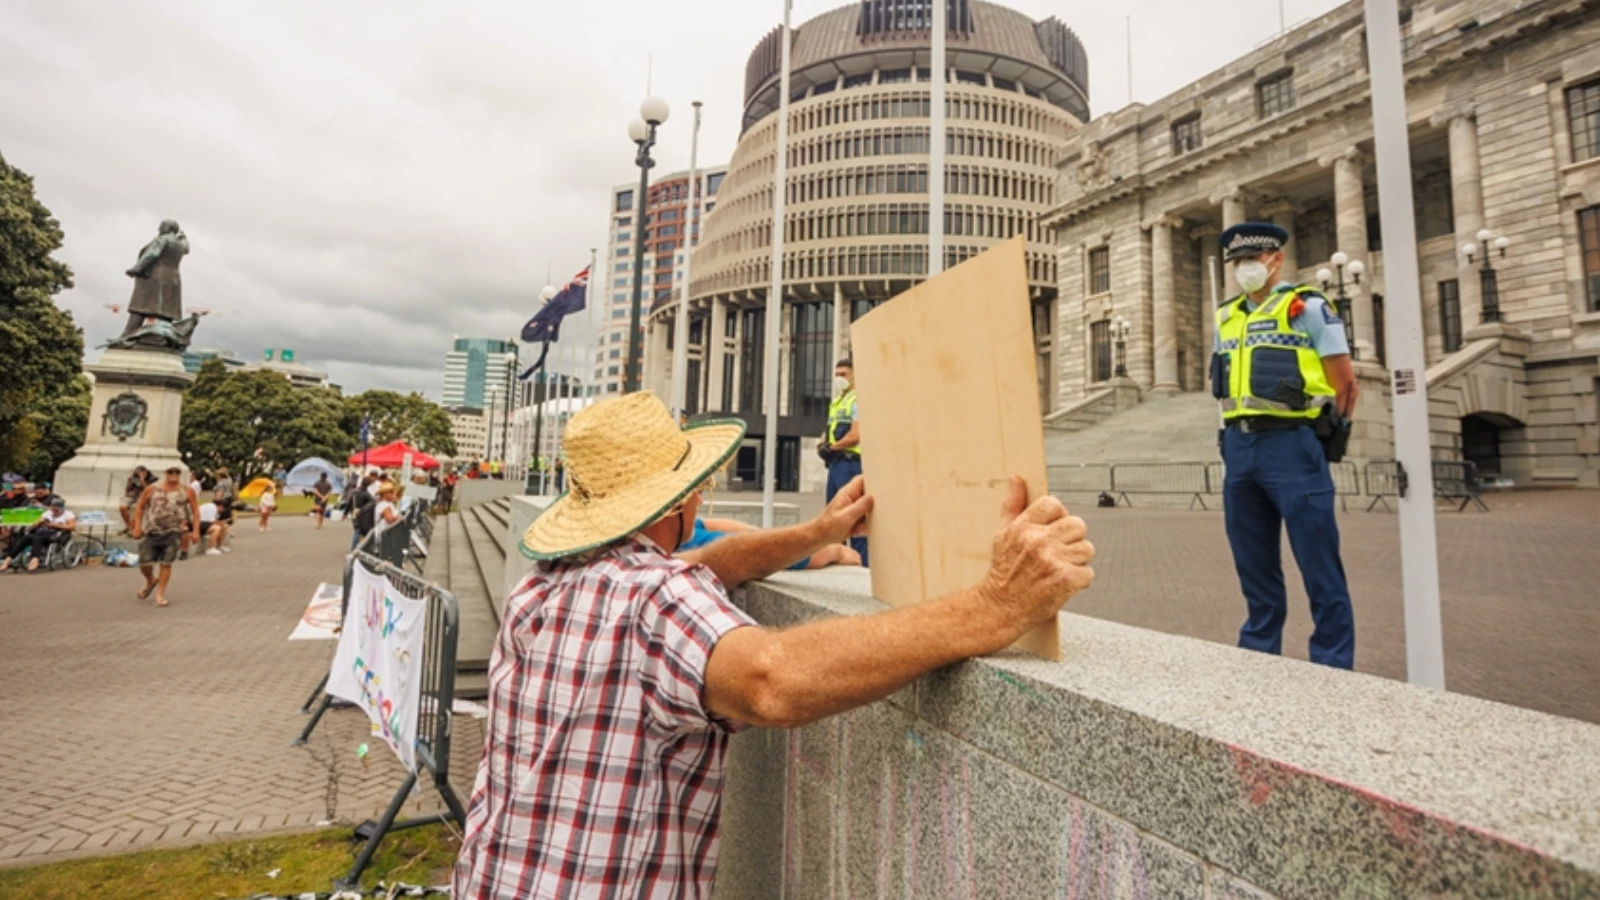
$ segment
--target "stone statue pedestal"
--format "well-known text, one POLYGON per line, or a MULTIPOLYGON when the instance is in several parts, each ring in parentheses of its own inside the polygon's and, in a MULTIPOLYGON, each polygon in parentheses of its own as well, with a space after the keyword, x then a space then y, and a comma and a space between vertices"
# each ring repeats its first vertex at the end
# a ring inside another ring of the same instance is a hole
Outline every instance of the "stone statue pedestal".
POLYGON ((195 378, 184 369, 180 352, 110 349, 97 362, 84 367, 95 380, 86 442, 76 455, 57 470, 54 489, 76 513, 103 509, 114 522, 126 482, 135 467, 143 464, 159 478, 168 466, 184 466, 177 448, 183 392, 195 378))

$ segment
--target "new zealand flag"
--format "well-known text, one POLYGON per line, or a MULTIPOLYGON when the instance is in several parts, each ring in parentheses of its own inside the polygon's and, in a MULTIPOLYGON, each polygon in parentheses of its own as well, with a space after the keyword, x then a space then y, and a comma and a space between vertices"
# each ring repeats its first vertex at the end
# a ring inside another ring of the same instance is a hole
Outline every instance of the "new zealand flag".
POLYGON ((575 276, 557 295, 547 302, 525 326, 520 337, 523 341, 529 343, 539 343, 543 345, 539 359, 518 377, 525 382, 536 372, 543 369, 550 344, 559 340, 561 322, 566 316, 585 310, 590 270, 586 268, 575 276))

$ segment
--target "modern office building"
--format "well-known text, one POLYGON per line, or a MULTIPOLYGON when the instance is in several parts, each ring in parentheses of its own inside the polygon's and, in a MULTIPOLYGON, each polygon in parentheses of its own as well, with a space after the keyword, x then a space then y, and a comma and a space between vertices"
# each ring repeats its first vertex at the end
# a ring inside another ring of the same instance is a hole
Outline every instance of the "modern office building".
MULTIPOLYGON (((1361 460, 1393 457, 1386 298, 1396 293, 1385 272, 1362 3, 1349 2, 1162 99, 1101 116, 1071 138, 1058 203, 1047 222, 1059 236, 1058 394, 1064 422, 1093 422, 1142 397, 1207 393, 1215 308, 1239 292, 1219 266, 1217 240, 1224 227, 1246 220, 1272 220, 1291 233, 1286 278, 1316 285, 1324 268, 1335 278, 1329 296, 1339 298, 1337 253, 1346 257, 1345 288, 1363 392, 1351 456, 1361 460), (1117 377, 1115 326, 1126 321, 1125 379, 1117 377), (1352 266, 1366 267, 1357 285, 1352 266)), ((1426 373, 1435 458, 1471 460, 1483 474, 1523 485, 1600 484, 1600 7, 1575 0, 1416 0, 1401 4, 1426 373)), ((1154 435, 1168 445, 1215 446, 1210 436, 1154 435)))
POLYGON ((292 351, 287 351, 276 360, 269 356, 261 362, 251 362, 242 366, 242 371, 269 371, 284 375, 295 387, 330 387, 339 391, 339 386, 331 383, 329 374, 295 361, 292 351))
MULTIPOLYGON (((607 252, 591 282, 591 302, 598 306, 602 320, 597 331, 592 384, 597 395, 621 393, 626 370, 625 357, 632 305, 638 188, 636 183, 616 186, 610 192, 607 252)), ((701 216, 715 208, 718 194, 728 169, 724 166, 713 166, 700 169, 699 209, 692 215, 689 209, 690 183, 688 171, 666 175, 652 182, 646 200, 645 241, 642 268, 646 284, 642 299, 642 315, 647 315, 654 304, 672 295, 678 254, 699 241, 701 216)))
POLYGON ((447 412, 450 416, 452 436, 456 446, 455 460, 465 461, 482 460, 487 452, 488 421, 485 409, 466 407, 447 407, 447 412))
POLYGON ((191 349, 183 352, 182 359, 185 370, 191 374, 197 374, 204 363, 212 359, 219 359, 227 369, 231 370, 244 368, 246 363, 231 350, 225 349, 191 349))
MULTIPOLYGON (((779 379, 778 482, 781 490, 796 489, 825 423, 834 361, 848 353, 848 322, 927 277, 928 267, 930 90, 934 74, 947 81, 944 266, 951 267, 1015 235, 1027 235, 1026 255, 1039 343, 1040 395, 1055 397, 1051 335, 1056 291, 1054 240, 1039 220, 1055 203, 1057 168, 1066 144, 1089 118, 1087 56, 1077 36, 1057 18, 1038 21, 1000 5, 972 0, 952 0, 945 60, 931 60, 930 0, 864 0, 823 14, 796 27, 792 45, 783 284, 779 379)), ((689 409, 744 418, 750 425, 749 445, 737 456, 735 483, 756 484, 765 426, 762 385, 765 309, 769 287, 781 48, 777 29, 759 43, 747 62, 742 133, 692 265, 688 359, 689 409)), ((674 310, 668 303, 651 318, 651 384, 669 383, 674 310)))
POLYGON ((501 398, 509 391, 517 373, 515 369, 518 353, 517 343, 510 340, 482 338, 464 338, 456 336, 452 351, 447 353, 443 389, 443 405, 447 407, 464 407, 488 409, 491 385, 497 387, 501 398))

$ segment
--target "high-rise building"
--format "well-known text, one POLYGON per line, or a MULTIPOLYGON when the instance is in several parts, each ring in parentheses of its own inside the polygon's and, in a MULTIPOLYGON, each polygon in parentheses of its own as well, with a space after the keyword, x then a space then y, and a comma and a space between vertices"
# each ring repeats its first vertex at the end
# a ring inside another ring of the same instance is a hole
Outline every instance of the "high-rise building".
MULTIPOLYGON (((786 180, 777 435, 766 435, 762 384, 766 304, 772 282, 771 257, 782 45, 776 29, 755 46, 745 72, 743 130, 692 263, 687 356, 687 409, 743 417, 751 434, 734 465, 734 483, 758 483, 762 441, 776 438, 779 490, 800 489, 802 466, 815 466, 810 450, 825 427, 834 361, 847 353, 849 322, 926 278, 929 268, 929 164, 932 77, 946 80, 946 147, 943 264, 946 269, 1016 235, 1024 235, 1038 355, 1039 389, 1047 405, 1056 394, 1051 338, 1057 290, 1055 240, 1039 219, 1055 205, 1056 184, 1067 143, 1089 119, 1087 55, 1077 36, 1055 17, 1039 21, 992 2, 951 0, 945 60, 931 58, 931 0, 865 0, 821 14, 795 28, 792 45, 786 180)), ((651 318, 647 344, 651 367, 645 383, 657 390, 669 382, 676 309, 666 303, 651 318)), ((974 298, 973 316, 983 315, 982 298, 974 298)))
POLYGON ((492 395, 498 403, 503 402, 516 376, 517 345, 513 341, 496 339, 455 337, 453 349, 446 355, 443 395, 443 406, 488 409, 492 395))
POLYGON ((450 417, 452 434, 456 447, 454 459, 470 461, 483 459, 486 454, 488 431, 488 422, 485 409, 476 408, 451 407, 446 409, 450 417))
MULTIPOLYGON (((594 354, 594 391, 600 395, 621 393, 624 382, 635 269, 633 256, 636 238, 637 183, 615 186, 611 191, 607 254, 590 280, 590 301, 600 309, 602 318, 597 333, 594 354)), ((642 261, 645 283, 642 315, 647 315, 653 304, 671 298, 679 252, 698 243, 701 216, 712 211, 727 169, 724 165, 700 169, 699 210, 691 216, 689 209, 690 182, 688 171, 662 176, 651 185, 646 200, 646 236, 642 261)))

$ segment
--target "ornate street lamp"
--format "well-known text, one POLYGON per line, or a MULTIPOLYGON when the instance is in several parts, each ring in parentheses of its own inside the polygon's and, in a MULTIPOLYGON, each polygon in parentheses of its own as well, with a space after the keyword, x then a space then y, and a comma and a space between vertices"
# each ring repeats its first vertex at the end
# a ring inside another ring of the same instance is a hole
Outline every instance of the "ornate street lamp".
POLYGON ((1488 228, 1478 231, 1476 244, 1470 242, 1462 246, 1461 251, 1470 266, 1481 253, 1480 279, 1482 299, 1481 321, 1485 323, 1500 321, 1502 317, 1499 305, 1498 278, 1492 262, 1493 251, 1498 249, 1501 259, 1505 258, 1510 241, 1506 236, 1496 237, 1488 228))
POLYGON ((628 125, 629 138, 636 144, 636 164, 640 170, 635 227, 636 231, 633 261, 635 271, 626 368, 625 391, 634 393, 640 389, 640 359, 641 325, 644 279, 643 257, 646 231, 646 200, 649 170, 656 164, 649 154, 655 145, 657 127, 668 119, 669 105, 659 97, 649 97, 640 105, 640 118, 628 125))
MULTIPOLYGON (((535 465, 535 475, 539 480, 539 492, 541 497, 544 493, 542 464, 542 404, 548 391, 545 385, 547 372, 543 370, 536 373, 534 404, 535 427, 533 449, 533 457, 535 465)), ((558 291, 554 286, 547 285, 541 292, 542 303, 547 303, 557 295, 558 291)))
POLYGON ((1360 359, 1354 335, 1353 311, 1349 294, 1360 284, 1366 268, 1361 261, 1351 261, 1346 253, 1341 251, 1333 254, 1330 261, 1335 269, 1321 268, 1318 273, 1318 279, 1326 293, 1336 291, 1335 298, 1336 308, 1343 322, 1352 360, 1360 359), (1350 277, 1347 282, 1346 272, 1350 277))
POLYGON ((1131 331, 1132 326, 1130 321, 1124 317, 1119 316, 1111 322, 1111 330, 1115 340, 1116 359, 1115 372, 1115 377, 1120 378, 1128 377, 1126 362, 1127 346, 1127 337, 1131 331))

